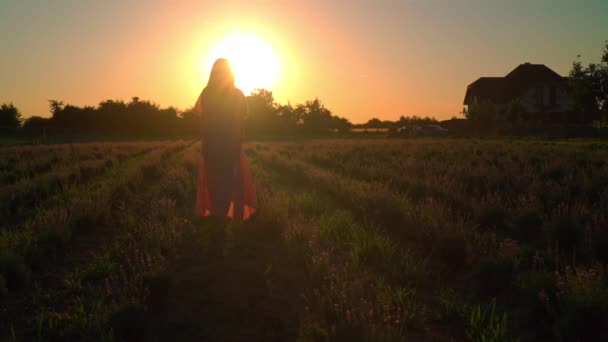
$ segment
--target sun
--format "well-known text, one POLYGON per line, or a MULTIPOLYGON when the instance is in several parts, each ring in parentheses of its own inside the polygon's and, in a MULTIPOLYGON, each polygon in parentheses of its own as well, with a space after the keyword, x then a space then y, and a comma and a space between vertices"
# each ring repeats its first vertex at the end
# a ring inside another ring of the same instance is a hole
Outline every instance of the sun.
POLYGON ((214 47, 210 55, 210 59, 206 63, 205 69, 210 70, 212 65, 217 58, 225 58, 229 60, 235 73, 236 86, 246 94, 257 88, 271 89, 277 80, 281 67, 278 57, 270 46, 265 42, 254 35, 242 34, 234 34, 227 37, 214 47))

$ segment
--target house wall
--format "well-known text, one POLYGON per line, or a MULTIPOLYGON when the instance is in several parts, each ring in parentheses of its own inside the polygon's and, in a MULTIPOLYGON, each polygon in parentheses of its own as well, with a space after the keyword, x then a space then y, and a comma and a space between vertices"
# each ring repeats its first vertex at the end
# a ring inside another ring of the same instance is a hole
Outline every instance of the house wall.
POLYGON ((566 112, 574 110, 574 105, 569 93, 566 88, 558 88, 557 97, 558 103, 562 112, 566 112))
POLYGON ((546 85, 544 86, 534 87, 529 89, 525 94, 518 98, 518 99, 524 106, 529 113, 544 112, 568 112, 574 109, 566 87, 556 87, 555 92, 555 103, 551 104, 551 85, 546 85))

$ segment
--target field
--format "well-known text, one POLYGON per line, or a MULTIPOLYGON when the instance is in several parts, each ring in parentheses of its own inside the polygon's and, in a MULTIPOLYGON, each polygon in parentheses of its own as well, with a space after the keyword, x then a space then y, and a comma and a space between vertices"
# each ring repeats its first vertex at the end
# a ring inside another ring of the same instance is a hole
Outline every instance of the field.
POLYGON ((250 142, 244 147, 251 163, 258 194, 259 212, 248 222, 240 224, 217 218, 197 219, 193 215, 200 144, 195 141, 118 143, 93 143, 7 147, 0 148, 0 340, 150 340, 154 341, 215 340, 350 340, 399 341, 403 340, 472 341, 600 340, 608 338, 608 281, 604 266, 608 260, 608 144, 582 141, 422 139, 400 140, 317 140, 305 142, 250 142))

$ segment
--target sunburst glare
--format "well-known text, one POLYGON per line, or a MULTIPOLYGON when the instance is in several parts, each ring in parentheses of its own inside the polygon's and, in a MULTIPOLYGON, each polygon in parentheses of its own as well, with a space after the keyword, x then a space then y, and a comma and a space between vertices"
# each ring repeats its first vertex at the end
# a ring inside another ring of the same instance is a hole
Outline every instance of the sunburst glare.
POLYGON ((257 88, 263 88, 270 89, 276 83, 281 67, 279 59, 269 44, 254 35, 244 34, 235 34, 225 38, 217 45, 213 49, 208 60, 205 62, 204 69, 209 71, 214 61, 218 58, 227 58, 231 63, 235 74, 236 84, 245 94, 249 94, 253 90, 257 88))

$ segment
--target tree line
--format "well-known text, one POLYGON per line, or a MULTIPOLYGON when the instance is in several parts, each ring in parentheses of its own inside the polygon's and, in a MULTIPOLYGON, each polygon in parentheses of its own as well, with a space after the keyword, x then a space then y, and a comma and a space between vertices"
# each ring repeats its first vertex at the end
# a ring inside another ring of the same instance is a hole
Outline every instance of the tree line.
MULTIPOLYGON (((123 137, 138 137, 197 136, 200 132, 200 116, 191 108, 181 111, 174 107, 163 108, 151 101, 133 97, 130 101, 116 100, 104 100, 96 106, 77 106, 57 100, 49 100, 50 118, 35 116, 23 119, 19 109, 10 103, 0 105, 0 128, 7 128, 25 133, 39 133, 63 135, 123 137)), ((394 121, 372 118, 363 124, 353 125, 348 119, 334 115, 318 98, 294 105, 277 103, 271 91, 263 89, 258 89, 247 96, 248 114, 244 120, 245 132, 249 137, 296 136, 314 136, 349 132, 353 127, 366 128, 380 128, 395 129, 408 125, 437 123, 436 119, 428 117, 409 117, 401 116, 399 120, 394 121)))
POLYGON ((0 127, 5 128, 20 129, 24 134, 43 131, 48 134, 64 135, 95 136, 152 136, 157 137, 168 136, 191 135, 196 134, 200 125, 198 118, 191 110, 181 112, 173 107, 163 108, 149 100, 141 100, 137 97, 133 97, 128 103, 122 100, 106 100, 101 102, 96 106, 85 106, 81 107, 56 100, 49 100, 50 118, 34 116, 24 119, 18 109, 12 104, 3 104, 0 110, 0 127))

